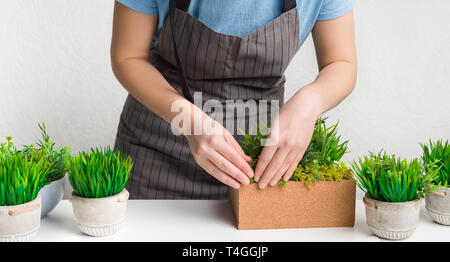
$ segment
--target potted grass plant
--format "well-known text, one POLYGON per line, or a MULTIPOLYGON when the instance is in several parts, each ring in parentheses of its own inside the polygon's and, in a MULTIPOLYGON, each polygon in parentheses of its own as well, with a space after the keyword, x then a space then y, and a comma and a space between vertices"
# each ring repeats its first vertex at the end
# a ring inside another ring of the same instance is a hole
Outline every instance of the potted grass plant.
POLYGON ((371 231, 376 235, 382 238, 393 240, 399 240, 409 238, 414 232, 420 216, 420 207, 424 197, 436 177, 436 172, 425 172, 422 164, 417 158, 410 161, 398 158, 394 155, 389 155, 385 152, 380 152, 376 154, 372 153, 352 163, 353 169, 356 177, 357 185, 366 193, 363 199, 365 206, 367 223, 371 231))
MULTIPOLYGON (((327 127, 325 119, 319 118, 316 123, 310 144, 290 180, 286 182, 280 179, 279 186, 271 187, 260 190, 254 181, 248 186, 241 186, 238 190, 230 189, 230 201, 236 220, 238 229, 298 228, 307 227, 350 227, 354 225, 355 209, 355 195, 356 187, 352 172, 341 160, 344 154, 348 152, 348 141, 342 141, 337 132, 338 123, 327 127)), ((244 133, 244 139, 241 144, 245 153, 252 158, 251 167, 255 168, 260 154, 263 148, 262 141, 265 137, 257 126, 255 136, 244 133)))
POLYGON ((448 187, 450 183, 450 146, 447 139, 445 143, 441 140, 434 141, 429 140, 429 144, 420 144, 423 150, 422 161, 428 172, 437 172, 437 176, 433 183, 436 188, 430 191, 430 194, 425 195, 425 206, 430 217, 439 224, 446 225, 450 225, 450 191, 448 187))
POLYGON ((58 204, 61 200, 64 194, 66 178, 65 178, 67 171, 65 164, 65 160, 69 154, 69 147, 56 147, 55 142, 51 141, 49 136, 47 133, 45 124, 43 123, 38 125, 41 132, 41 139, 36 143, 36 147, 33 145, 25 147, 23 151, 31 158, 32 158, 36 161, 40 161, 42 159, 48 163, 52 171, 45 179, 45 185, 41 192, 42 205, 41 212, 41 217, 47 216, 58 204))
POLYGON ((129 194, 125 187, 129 178, 132 167, 132 162, 131 157, 125 157, 118 151, 114 151, 108 147, 92 149, 88 152, 81 152, 70 158, 65 162, 68 170, 70 183, 73 189, 72 198, 71 200, 74 214, 77 225, 82 232, 88 235, 95 236, 104 236, 112 234, 118 231, 125 219, 126 215, 127 202, 129 194))
POLYGON ((51 171, 50 167, 43 159, 36 161, 22 152, 17 150, 10 137, 7 137, 7 143, 0 143, 0 241, 24 241, 31 240, 37 233, 40 226, 41 198, 39 192, 45 184, 46 178, 51 171))

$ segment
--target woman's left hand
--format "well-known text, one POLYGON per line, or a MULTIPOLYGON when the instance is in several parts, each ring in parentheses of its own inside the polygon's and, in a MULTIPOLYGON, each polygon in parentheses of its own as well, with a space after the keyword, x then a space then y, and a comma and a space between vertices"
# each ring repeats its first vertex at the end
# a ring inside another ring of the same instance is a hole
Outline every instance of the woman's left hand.
POLYGON ((261 190, 269 184, 272 186, 276 185, 281 178, 286 182, 290 179, 307 148, 311 139, 316 121, 320 114, 320 100, 317 94, 305 87, 305 88, 299 91, 281 108, 277 117, 272 123, 266 145, 259 156, 254 178, 261 190))

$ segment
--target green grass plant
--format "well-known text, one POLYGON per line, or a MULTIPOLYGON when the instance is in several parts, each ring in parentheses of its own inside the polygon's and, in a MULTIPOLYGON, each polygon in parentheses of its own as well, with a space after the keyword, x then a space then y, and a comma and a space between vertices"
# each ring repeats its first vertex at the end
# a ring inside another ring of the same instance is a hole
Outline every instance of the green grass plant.
POLYGON ((17 149, 13 143, 11 137, 6 137, 7 141, 0 144, 0 206, 8 206, 24 204, 35 199, 45 184, 46 178, 52 171, 51 168, 44 159, 36 160, 32 157, 30 157, 17 149))
POLYGON ((86 198, 100 198, 112 196, 121 192, 125 187, 129 178, 132 167, 132 159, 123 155, 118 151, 114 151, 109 147, 103 148, 99 147, 99 148, 92 149, 88 152, 81 152, 67 159, 66 164, 69 175, 69 179, 74 191, 75 195, 86 198))
POLYGON ((450 146, 448 140, 444 142, 441 140, 434 141, 430 140, 428 144, 421 144, 423 152, 422 156, 422 160, 427 172, 433 172, 437 170, 437 178, 432 182, 436 185, 447 187, 450 185, 450 146))
POLYGON ((428 191, 432 187, 431 183, 436 179, 437 171, 429 172, 425 172, 424 167, 418 159, 414 159, 410 161, 396 157, 395 155, 388 155, 386 152, 382 151, 376 154, 371 152, 369 155, 352 162, 353 170, 355 174, 357 185, 372 198, 380 201, 389 202, 402 202, 411 201, 423 197, 428 191))

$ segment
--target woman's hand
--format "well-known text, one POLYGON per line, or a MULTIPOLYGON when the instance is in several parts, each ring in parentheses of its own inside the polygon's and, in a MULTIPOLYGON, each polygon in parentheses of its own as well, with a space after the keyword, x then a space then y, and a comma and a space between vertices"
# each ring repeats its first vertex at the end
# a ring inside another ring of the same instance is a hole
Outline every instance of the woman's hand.
POLYGON ((264 188, 269 184, 272 186, 276 185, 281 178, 286 182, 290 179, 307 148, 311 139, 316 121, 320 114, 319 112, 320 104, 318 99, 314 93, 301 90, 281 108, 276 119, 272 124, 266 145, 258 158, 258 162, 255 171, 255 181, 257 181, 260 189, 264 188))
POLYGON ((223 126, 207 115, 203 115, 201 134, 193 134, 186 135, 191 150, 197 163, 212 176, 228 186, 238 189, 240 184, 249 185, 250 179, 254 176, 253 171, 248 163, 251 159, 243 151, 238 143, 234 138, 223 126))

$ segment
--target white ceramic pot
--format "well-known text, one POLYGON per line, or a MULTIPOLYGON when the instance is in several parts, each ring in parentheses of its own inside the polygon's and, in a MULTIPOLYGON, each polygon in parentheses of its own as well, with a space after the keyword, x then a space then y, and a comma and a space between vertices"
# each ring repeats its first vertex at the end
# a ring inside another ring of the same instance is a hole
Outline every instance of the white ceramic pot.
POLYGON ((39 193, 38 196, 34 200, 24 204, 12 206, 0 206, 0 242, 14 242, 29 241, 35 237, 40 226, 41 204, 41 197, 39 193))
POLYGON ((80 230, 87 235, 96 236, 107 236, 116 233, 120 228, 126 217, 127 203, 129 196, 129 192, 125 189, 120 193, 113 196, 102 198, 83 198, 72 194, 72 200, 71 200, 76 223, 80 230))
POLYGON ((443 225, 450 225, 450 189, 446 189, 442 187, 438 190, 425 195, 425 206, 430 217, 436 222, 443 225))
POLYGON ((40 193, 41 195, 42 200, 41 217, 42 218, 48 215, 59 203, 63 197, 65 188, 65 184, 66 180, 65 177, 61 177, 63 178, 58 179, 43 187, 43 188, 40 193))
POLYGON ((414 232, 420 217, 420 209, 423 198, 405 202, 383 202, 371 198, 366 195, 363 199, 366 209, 366 220, 369 227, 374 234, 382 238, 392 240, 399 240, 409 238, 414 232))

